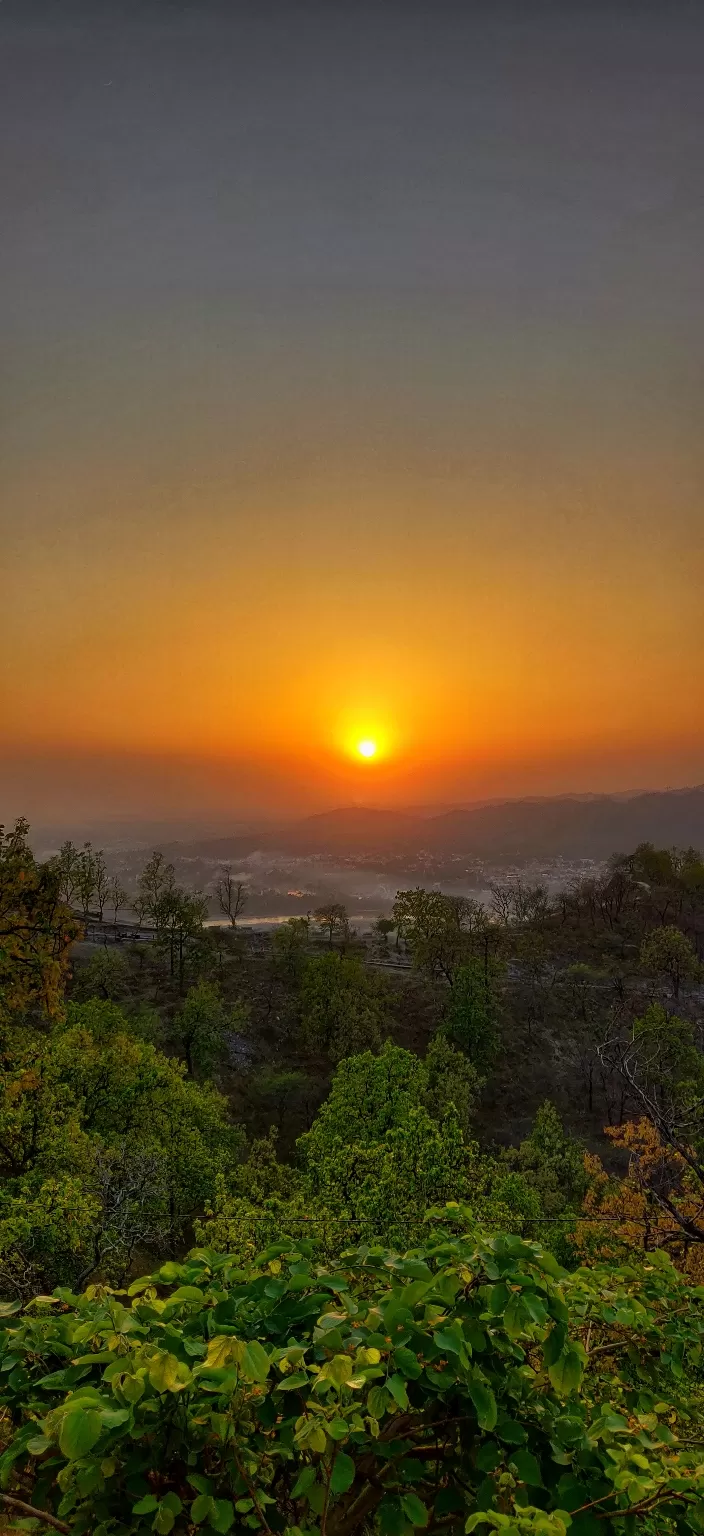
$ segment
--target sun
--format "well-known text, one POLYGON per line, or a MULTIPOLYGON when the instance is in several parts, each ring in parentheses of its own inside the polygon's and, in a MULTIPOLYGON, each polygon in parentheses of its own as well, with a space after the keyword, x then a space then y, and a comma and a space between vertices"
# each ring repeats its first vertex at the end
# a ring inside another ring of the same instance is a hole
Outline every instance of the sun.
POLYGON ((358 743, 357 750, 360 756, 368 760, 374 758, 377 752, 377 745, 375 741, 368 739, 363 739, 358 743))

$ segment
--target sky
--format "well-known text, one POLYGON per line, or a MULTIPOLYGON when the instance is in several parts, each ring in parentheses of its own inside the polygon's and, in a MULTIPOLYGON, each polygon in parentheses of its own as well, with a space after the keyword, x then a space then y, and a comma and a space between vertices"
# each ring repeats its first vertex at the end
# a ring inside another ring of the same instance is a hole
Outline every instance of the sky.
POLYGON ((106 0, 4 0, 0 8, 0 502, 0 815, 273 815, 340 804, 457 803, 487 797, 685 785, 704 781, 703 464, 701 420, 704 365, 704 11, 686 0, 535 4, 474 1, 106 0), (355 749, 362 738, 378 744, 368 762, 355 749))

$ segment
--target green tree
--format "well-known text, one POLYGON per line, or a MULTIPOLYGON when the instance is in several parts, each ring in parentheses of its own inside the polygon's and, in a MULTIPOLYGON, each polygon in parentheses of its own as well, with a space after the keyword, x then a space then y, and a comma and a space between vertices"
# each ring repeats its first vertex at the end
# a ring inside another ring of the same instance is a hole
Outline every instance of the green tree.
POLYGON ((678 927, 664 926, 654 930, 646 936, 641 947, 640 964, 647 971, 666 978, 675 999, 679 998, 683 982, 697 978, 701 971, 692 943, 678 927))
POLYGON ((228 1032, 239 1032, 249 1013, 242 1003, 227 1007, 217 984, 202 981, 190 988, 174 1021, 174 1038, 179 1049, 182 1053, 190 1075, 208 1076, 223 1054, 226 1046, 228 1032))
POLYGON ((498 1023, 500 1012, 498 984, 506 968, 493 958, 488 965, 478 958, 471 958, 458 967, 445 1014, 444 1027, 449 1037, 466 1055, 478 1072, 484 1073, 491 1068, 499 1047, 498 1023))
POLYGON ((81 930, 62 896, 61 878, 55 860, 41 864, 35 860, 28 842, 29 825, 21 818, 9 832, 0 825, 0 1025, 36 1007, 47 1016, 55 1015, 60 1007, 68 965, 69 946, 81 930))
POLYGON ((119 949, 103 946, 75 971, 72 994, 74 1000, 80 1001, 95 997, 116 1001, 128 993, 130 972, 128 961, 119 949))
POLYGON ((413 890, 399 891, 394 902, 393 919, 410 952, 414 965, 435 980, 443 980, 452 986, 458 967, 480 946, 488 945, 487 916, 480 904, 469 898, 448 896, 437 890, 428 891, 419 887, 413 890))
POLYGON ((302 1037, 308 1050, 326 1055, 334 1062, 364 1048, 378 1046, 391 1023, 392 994, 387 980, 370 972, 359 959, 334 952, 306 960, 303 971, 300 996, 302 1037))

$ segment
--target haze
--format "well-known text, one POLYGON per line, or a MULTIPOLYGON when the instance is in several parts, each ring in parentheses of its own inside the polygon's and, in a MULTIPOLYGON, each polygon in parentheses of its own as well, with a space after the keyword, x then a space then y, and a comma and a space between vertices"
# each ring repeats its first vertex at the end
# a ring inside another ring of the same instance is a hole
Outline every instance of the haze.
POLYGON ((3 0, 0 23, 2 430, 2 793, 5 812, 56 820, 103 815, 286 813, 348 802, 391 805, 513 795, 685 785, 703 780, 701 426, 704 269, 704 16, 694 3, 583 5, 261 3, 42 5, 36 0, 3 0), (370 762, 353 749, 367 737, 380 747, 370 762))

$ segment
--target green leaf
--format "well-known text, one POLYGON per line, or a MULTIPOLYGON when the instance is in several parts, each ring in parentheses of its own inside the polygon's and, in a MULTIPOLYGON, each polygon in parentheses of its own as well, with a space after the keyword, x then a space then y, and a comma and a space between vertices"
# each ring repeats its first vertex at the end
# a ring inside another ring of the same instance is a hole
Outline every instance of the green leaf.
POLYGON ((468 1390, 477 1413, 478 1422, 481 1429, 487 1431, 493 1430, 497 1421, 497 1407, 494 1395, 490 1387, 477 1379, 469 1383, 468 1390))
POLYGON ((52 1441, 42 1434, 31 1438, 27 1443, 27 1449, 32 1456, 40 1456, 52 1446, 52 1441))
POLYGON ((425 1505, 416 1494, 410 1492, 403 1495, 401 1499, 401 1507, 413 1525, 417 1527, 424 1527, 428 1525, 429 1519, 428 1512, 425 1505))
POLYGON ((404 1346, 399 1346, 394 1351, 394 1363, 400 1373, 407 1379, 416 1379, 420 1377, 423 1369, 415 1353, 410 1349, 404 1346))
POLYGON ((381 1419, 389 1406, 390 1399, 388 1394, 384 1387, 374 1386, 370 1391, 367 1400, 367 1410, 374 1418, 381 1419))
POLYGON ((503 1454, 495 1441, 487 1441, 480 1446, 476 1458, 476 1465, 478 1470, 487 1473, 493 1472, 503 1462, 503 1454))
POLYGON ((305 1466, 301 1471, 295 1484, 292 1490, 292 1498, 302 1497, 315 1482, 317 1474, 315 1466, 305 1466))
POLYGON ((290 1375, 276 1383, 276 1391, 291 1391, 303 1387, 308 1386, 310 1380, 306 1372, 298 1372, 290 1375))
POLYGON ((511 1454, 511 1463, 515 1468, 521 1481, 532 1487, 542 1487, 542 1478, 539 1464, 535 1456, 526 1449, 519 1449, 511 1454))
POLYGON ((400 1374, 396 1373, 386 1381, 386 1387, 392 1395, 399 1407, 405 1410, 409 1405, 408 1397, 405 1382, 403 1378, 400 1374))
POLYGON ((235 1518, 235 1513, 232 1501, 225 1499, 217 1499, 213 1501, 214 1511, 210 1517, 210 1525, 223 1536, 230 1530, 235 1518))
POLYGON ((354 1461, 349 1455, 340 1451, 335 1458, 330 1481, 330 1488, 333 1493, 344 1493, 350 1488, 354 1480, 356 1470, 354 1461))
POLYGON ((153 1528, 158 1534, 158 1536, 167 1536, 174 1526, 176 1517, 173 1511, 169 1506, 162 1503, 158 1509, 153 1522, 153 1528))
POLYGON ((504 1312, 504 1326, 510 1338, 514 1340, 520 1337, 524 1331, 529 1319, 521 1293, 513 1293, 510 1298, 504 1312))
POLYGON ((545 1364, 548 1368, 557 1361, 562 1353, 567 1335, 565 1324, 557 1323, 552 1329, 545 1341, 543 1347, 543 1355, 545 1364))
POLYGON ((404 1536, 406 1519, 399 1499, 394 1495, 386 1494, 379 1505, 377 1513, 382 1536, 404 1536))
POLYGON ((148 1374, 151 1383, 155 1390, 161 1393, 168 1391, 173 1392, 181 1390, 191 1379, 188 1367, 183 1364, 171 1353, 164 1351, 160 1351, 150 1362, 148 1374))
POLYGON ((270 1368, 270 1361, 262 1345, 256 1341, 250 1341, 246 1346, 243 1353, 241 1365, 241 1372, 248 1379, 261 1382, 266 1381, 270 1368))
POLYGON ((549 1378, 556 1392, 561 1396, 567 1396, 578 1388, 582 1379, 583 1369, 582 1359, 576 1350, 569 1348, 549 1369, 549 1378))
POLYGON ((214 1502, 210 1495, 206 1494, 199 1494, 192 1504, 190 1510, 190 1519, 193 1524, 199 1525, 209 1518, 212 1510, 214 1510, 214 1502))
POLYGON ((68 1460, 77 1460, 86 1455, 96 1443, 100 1436, 103 1428, 100 1414, 93 1409, 78 1407, 69 1410, 62 1422, 59 1440, 60 1449, 68 1460))
POLYGON ((327 1423, 327 1433, 334 1441, 339 1441, 347 1437, 350 1432, 350 1426, 345 1419, 339 1417, 327 1423))
POLYGON ((159 1503, 158 1499, 152 1494, 147 1494, 132 1506, 132 1512, 135 1514, 145 1514, 154 1512, 158 1507, 159 1503))

